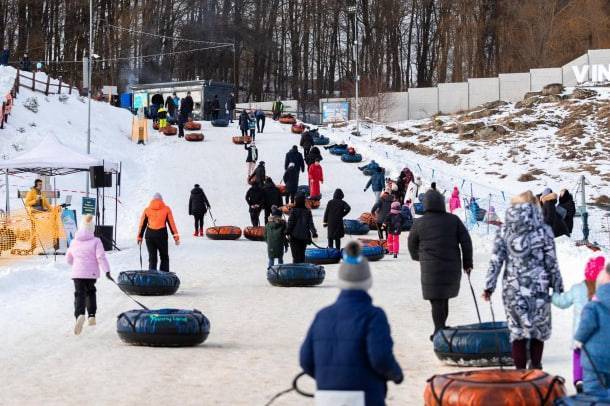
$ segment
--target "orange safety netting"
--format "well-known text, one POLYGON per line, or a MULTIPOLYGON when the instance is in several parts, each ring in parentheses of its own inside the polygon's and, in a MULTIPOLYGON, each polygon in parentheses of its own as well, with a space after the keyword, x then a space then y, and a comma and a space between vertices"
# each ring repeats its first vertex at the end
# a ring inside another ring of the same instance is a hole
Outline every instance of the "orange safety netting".
POLYGON ((33 210, 29 211, 24 209, 12 211, 8 216, 4 213, 0 214, 0 255, 4 256, 11 255, 30 255, 45 251, 52 251, 59 247, 59 240, 65 238, 65 234, 63 225, 61 221, 61 207, 57 206, 49 210, 44 212, 33 210))

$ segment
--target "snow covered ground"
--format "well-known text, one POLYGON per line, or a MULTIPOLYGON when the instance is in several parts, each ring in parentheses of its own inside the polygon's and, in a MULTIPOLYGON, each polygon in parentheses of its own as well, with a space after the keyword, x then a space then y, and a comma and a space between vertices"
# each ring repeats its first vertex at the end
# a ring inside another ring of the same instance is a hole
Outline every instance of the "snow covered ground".
MULTIPOLYGON (((337 297, 336 278, 337 265, 328 265, 325 283, 317 288, 275 288, 266 281, 266 252, 264 243, 247 241, 216 241, 192 237, 192 218, 187 215, 188 193, 195 182, 201 184, 210 200, 217 224, 248 226, 249 217, 245 204, 245 150, 231 143, 231 136, 238 133, 236 126, 216 129, 203 122, 204 143, 190 143, 155 133, 147 146, 138 146, 129 142, 130 114, 101 103, 94 103, 94 154, 123 161, 124 173, 119 222, 119 251, 108 254, 115 277, 119 271, 140 268, 135 237, 139 215, 153 193, 159 191, 173 210, 184 244, 170 247, 171 267, 181 277, 181 288, 175 296, 141 298, 149 308, 175 307, 200 309, 211 321, 211 335, 201 347, 175 349, 134 347, 121 343, 115 331, 115 316, 138 306, 104 278, 98 282, 98 326, 85 329, 81 336, 73 336, 73 285, 61 256, 55 261, 37 257, 12 263, 0 258, 0 320, 2 344, 0 348, 0 380, 3 384, 0 404, 112 404, 263 405, 274 394, 289 387, 293 376, 299 372, 297 351, 314 314, 337 297)), ((408 258, 405 233, 401 237, 402 254, 397 260, 389 258, 372 264, 374 302, 385 309, 392 327, 396 355, 406 374, 403 385, 389 384, 388 405, 421 404, 426 379, 434 374, 458 370, 441 364, 435 357, 428 337, 433 329, 428 304, 421 299, 418 264, 408 258)), ((75 148, 85 144, 86 106, 73 96, 64 104, 54 98, 39 97, 42 106, 35 115, 20 104, 29 95, 22 89, 8 129, 0 132, 1 152, 16 154, 15 147, 30 149, 48 131, 75 148)), ((343 188, 354 219, 372 206, 374 194, 361 192, 367 180, 353 164, 347 164, 323 151, 325 178, 322 207, 313 214, 323 242, 326 237, 320 222, 326 202, 336 187, 343 188)), ((554 310, 554 335, 547 344, 543 363, 548 371, 571 379, 571 312, 554 310)), ((283 174, 284 153, 300 139, 289 128, 268 120, 266 132, 257 136, 261 160, 265 160, 269 176, 278 181, 283 174)), ((589 250, 576 248, 567 240, 558 240, 558 252, 566 287, 580 280, 589 250)), ((451 301, 450 325, 476 322, 476 313, 465 277, 459 298, 451 301)), ((473 284, 480 295, 491 248, 489 238, 477 234, 474 239, 476 256, 473 284)), ((314 402, 292 393, 277 400, 276 405, 308 405, 314 402)), ((58 179, 64 189, 83 189, 82 174, 58 179)), ((499 293, 493 297, 497 317, 504 318, 499 293)), ((24 186, 30 184, 35 175, 11 180, 24 186)), ((489 307, 480 301, 482 317, 490 319, 489 307)))

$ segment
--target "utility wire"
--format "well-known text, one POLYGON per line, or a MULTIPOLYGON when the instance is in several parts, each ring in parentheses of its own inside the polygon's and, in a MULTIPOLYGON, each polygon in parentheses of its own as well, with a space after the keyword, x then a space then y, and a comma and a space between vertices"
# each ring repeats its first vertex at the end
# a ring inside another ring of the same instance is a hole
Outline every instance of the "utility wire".
POLYGON ((168 36, 146 32, 144 31, 127 28, 107 23, 105 26, 124 31, 146 35, 154 37, 168 39, 185 42, 197 43, 204 44, 229 45, 234 45, 231 43, 208 41, 197 40, 179 37, 168 36))

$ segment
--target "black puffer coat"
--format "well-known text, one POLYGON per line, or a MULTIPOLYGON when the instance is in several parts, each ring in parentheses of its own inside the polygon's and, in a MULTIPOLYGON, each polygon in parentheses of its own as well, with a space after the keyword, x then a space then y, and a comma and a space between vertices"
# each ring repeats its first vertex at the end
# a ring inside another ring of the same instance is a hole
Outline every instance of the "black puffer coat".
POLYGON ((573 229, 573 220, 576 213, 576 208, 574 200, 572 196, 569 191, 565 190, 561 192, 559 199, 559 204, 557 204, 566 210, 566 214, 563 220, 568 230, 568 232, 571 236, 573 229))
POLYGON ((333 196, 333 199, 329 201, 325 210, 323 221, 323 223, 327 225, 328 231, 328 238, 331 239, 343 238, 345 234, 343 219, 351 210, 351 207, 343 200, 344 194, 341 189, 336 189, 333 196))
POLYGON ((300 146, 304 148, 311 148, 314 144, 313 136, 312 135, 309 131, 306 131, 302 133, 300 141, 300 146))
POLYGON ((245 198, 249 206, 249 211, 255 211, 263 208, 265 201, 265 197, 263 189, 257 184, 253 184, 247 192, 245 198), (253 207, 251 206, 259 206, 257 207, 253 207))
POLYGON ((311 211, 305 207, 305 196, 302 194, 298 194, 295 198, 295 206, 291 211, 288 221, 286 233, 293 239, 304 241, 309 245, 312 241, 312 237, 317 239, 317 232, 315 228, 311 211))
POLYGON ((557 203, 557 193, 550 193, 541 197, 542 210, 544 222, 552 228, 555 238, 564 235, 568 235, 568 228, 565 222, 557 212, 555 207, 557 203))
POLYGON ((376 222, 379 224, 383 224, 389 214, 391 209, 391 205, 395 198, 389 194, 385 193, 381 196, 379 201, 375 203, 370 212, 376 216, 376 222))
POLYGON ((189 202, 189 215, 201 216, 205 215, 210 207, 209 202, 203 190, 199 187, 194 187, 191 191, 189 202))
POLYGON ((296 193, 298 189, 299 179, 299 169, 295 166, 287 169, 283 177, 283 180, 286 186, 286 191, 289 193, 296 193))
POLYGON ((263 188, 264 196, 264 206, 269 212, 272 205, 282 206, 282 199, 281 194, 279 190, 273 182, 268 178, 263 188))
POLYGON ((415 220, 408 237, 408 248, 412 259, 420 262, 423 299, 427 300, 436 299, 448 299, 458 296, 461 278, 461 269, 471 269, 473 265, 473 251, 471 239, 465 226, 458 217, 445 211, 445 203, 443 195, 436 191, 430 190, 425 194, 423 202, 425 213, 422 217, 415 220))
POLYGON ((285 157, 285 162, 284 169, 287 170, 289 163, 293 162, 299 171, 304 172, 305 170, 305 165, 303 156, 298 150, 298 148, 295 144, 285 157))

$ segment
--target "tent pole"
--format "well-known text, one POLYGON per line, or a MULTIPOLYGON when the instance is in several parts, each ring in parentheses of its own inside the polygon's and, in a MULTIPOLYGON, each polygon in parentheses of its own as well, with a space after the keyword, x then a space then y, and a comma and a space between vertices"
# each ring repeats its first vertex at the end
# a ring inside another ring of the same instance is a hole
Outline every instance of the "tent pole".
POLYGON ((10 202, 9 183, 9 172, 7 168, 5 171, 5 190, 6 198, 5 209, 6 215, 10 215, 10 202))

